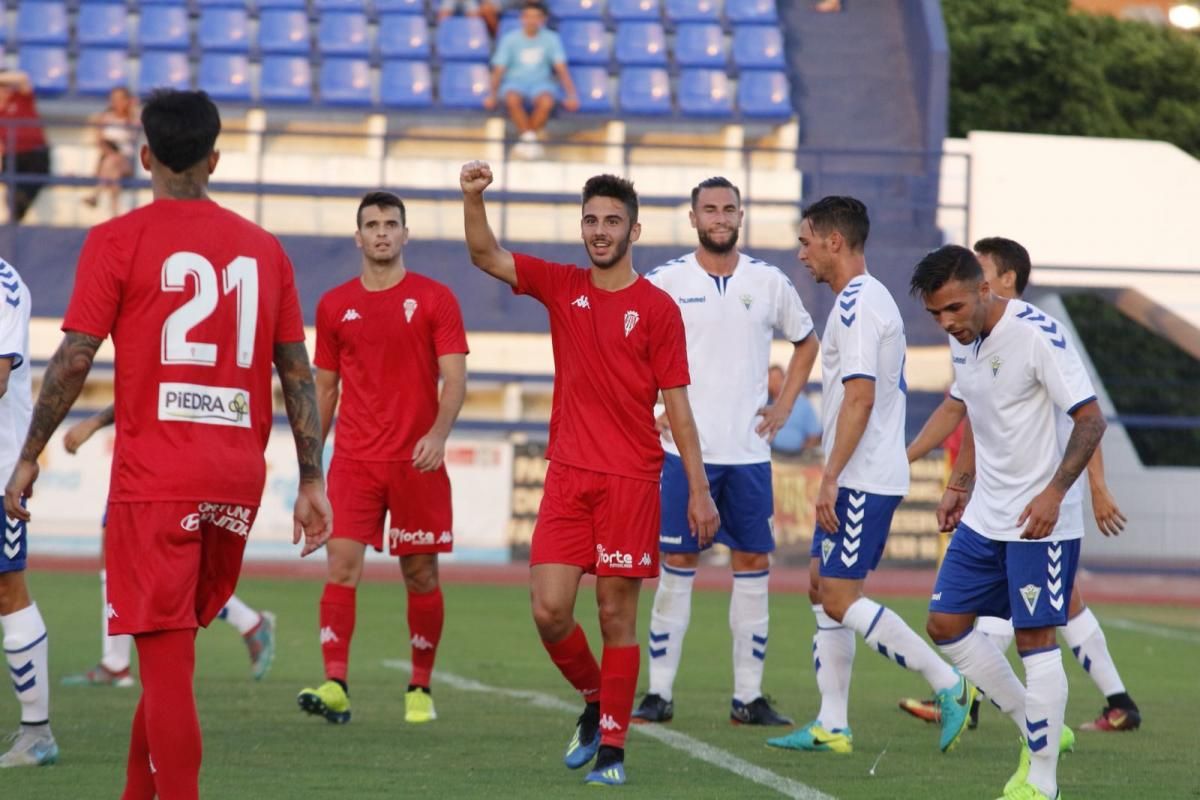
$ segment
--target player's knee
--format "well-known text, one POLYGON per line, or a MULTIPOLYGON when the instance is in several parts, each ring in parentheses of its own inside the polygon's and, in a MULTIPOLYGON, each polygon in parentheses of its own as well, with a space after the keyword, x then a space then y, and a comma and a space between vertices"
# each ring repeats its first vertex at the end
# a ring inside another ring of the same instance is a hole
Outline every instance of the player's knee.
POLYGON ((850 598, 838 593, 834 593, 826 591, 819 594, 820 599, 820 603, 823 607, 826 614, 831 618, 840 623, 849 607, 853 602, 854 598, 850 598))
POLYGON ((947 642, 958 638, 962 633, 961 624, 938 614, 930 614, 927 619, 926 632, 932 642, 947 642))
POLYGON ((546 603, 534 598, 532 605, 532 613, 539 635, 544 641, 553 642, 560 641, 569 634, 574 626, 574 622, 570 608, 546 603))
POLYGON ((599 620, 602 636, 606 644, 625 644, 635 639, 636 617, 624 604, 614 601, 598 603, 599 620))
POLYGON ((663 553, 662 560, 665 564, 673 568, 680 569, 694 569, 698 566, 699 558, 699 553, 663 553))

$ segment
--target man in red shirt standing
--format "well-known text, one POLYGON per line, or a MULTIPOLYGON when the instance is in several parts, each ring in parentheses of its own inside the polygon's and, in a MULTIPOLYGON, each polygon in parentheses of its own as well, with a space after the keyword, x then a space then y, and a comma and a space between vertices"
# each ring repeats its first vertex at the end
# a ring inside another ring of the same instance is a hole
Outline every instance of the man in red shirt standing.
MULTIPOLYGON (((50 153, 37 109, 32 86, 27 74, 18 70, 0 71, 0 149, 5 179, 10 171, 25 175, 48 175, 50 171, 50 153)), ((17 180, 11 189, 12 195, 9 201, 13 222, 20 222, 32 205, 43 184, 37 181, 17 180)))
POLYGON ((437 718, 430 693, 430 679, 444 618, 443 598, 438 581, 438 554, 452 551, 453 537, 450 483, 444 464, 445 443, 465 398, 467 343, 459 305, 448 287, 405 268, 404 249, 408 236, 404 203, 392 193, 372 192, 363 198, 358 209, 355 241, 362 254, 361 274, 325 293, 317 308, 317 393, 323 438, 328 434, 342 385, 334 454, 330 469, 330 496, 338 522, 328 548, 328 578, 320 603, 320 639, 327 680, 320 687, 302 689, 297 700, 302 709, 336 724, 350 721, 347 680, 350 643, 355 624, 356 588, 362 573, 366 545, 382 550, 385 515, 390 514, 388 541, 390 555, 398 556, 408 595, 408 619, 413 670, 405 701, 407 723, 424 723, 437 718))
POLYGON ((24 447, 4 495, 9 517, 29 520, 20 500, 31 495, 40 453, 78 396, 100 343, 111 334, 115 351, 116 436, 105 539, 109 633, 134 635, 140 661, 143 692, 134 716, 123 800, 193 800, 198 797, 201 739, 193 689, 195 631, 213 620, 236 586, 245 543, 261 500, 266 468, 263 454, 272 425, 272 361, 278 370, 298 455, 300 479, 294 513, 294 542, 305 539, 302 556, 319 548, 329 536, 332 515, 325 495, 317 404, 291 262, 274 236, 206 198, 207 181, 220 156, 213 148, 221 126, 218 111, 205 93, 162 90, 152 94, 141 115, 148 143, 141 151, 141 163, 151 174, 154 202, 90 230, 80 255, 75 284, 62 327, 66 336, 48 365, 24 447))
POLYGON ((537 630, 553 662, 587 703, 563 760, 569 768, 577 769, 597 759, 586 783, 616 785, 625 783, 624 748, 641 663, 635 627, 641 579, 658 575, 659 480, 664 456, 655 424, 654 405, 660 391, 689 483, 688 518, 703 547, 710 543, 719 525, 719 514, 711 498, 686 387, 690 383, 683 320, 673 299, 633 271, 631 245, 640 236, 637 195, 631 182, 608 174, 591 178, 583 188, 581 231, 591 268, 548 262, 501 248, 488 224, 482 193, 494 178, 486 162, 470 162, 461 169, 466 238, 474 265, 544 304, 549 312, 556 373, 547 457, 550 462, 531 548, 531 602, 537 630), (598 665, 573 614, 579 582, 584 572, 594 573, 604 656, 598 665))

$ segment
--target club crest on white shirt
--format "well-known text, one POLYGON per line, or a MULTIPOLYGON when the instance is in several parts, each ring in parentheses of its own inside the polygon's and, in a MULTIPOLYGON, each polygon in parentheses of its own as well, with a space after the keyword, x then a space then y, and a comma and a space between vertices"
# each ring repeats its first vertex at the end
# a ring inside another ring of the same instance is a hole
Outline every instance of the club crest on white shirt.
POLYGON ((993 377, 997 376, 1000 369, 1004 362, 997 354, 990 359, 990 365, 993 377))
POLYGON ((403 304, 404 313, 405 313, 406 322, 410 323, 416 310, 417 310, 418 304, 416 300, 408 297, 403 304))
POLYGON ((750 309, 753 302, 753 297, 749 294, 742 294, 739 298, 746 310, 750 309))
POLYGON ((624 319, 624 333, 626 337, 628 337, 640 319, 639 314, 633 310, 629 310, 625 312, 624 319))
POLYGON ((1039 586, 1032 584, 1027 584, 1018 590, 1028 610, 1030 615, 1034 614, 1041 591, 1039 586))

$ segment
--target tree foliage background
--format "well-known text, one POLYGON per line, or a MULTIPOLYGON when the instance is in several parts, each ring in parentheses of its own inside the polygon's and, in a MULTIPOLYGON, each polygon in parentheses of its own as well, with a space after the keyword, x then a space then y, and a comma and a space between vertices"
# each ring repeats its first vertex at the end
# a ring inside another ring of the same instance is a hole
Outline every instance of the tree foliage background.
POLYGON ((1200 39, 1174 29, 1070 11, 1067 0, 942 0, 951 51, 950 135, 961 136, 972 130, 988 130, 1166 140, 1200 158, 1200 39))

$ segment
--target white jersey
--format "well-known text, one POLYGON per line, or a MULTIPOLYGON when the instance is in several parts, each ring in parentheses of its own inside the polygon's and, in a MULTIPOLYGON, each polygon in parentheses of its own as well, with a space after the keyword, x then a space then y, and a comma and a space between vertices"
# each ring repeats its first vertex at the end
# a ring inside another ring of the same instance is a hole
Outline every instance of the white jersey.
POLYGON ((844 382, 854 378, 868 378, 875 383, 874 404, 865 430, 854 452, 838 477, 838 486, 881 495, 904 496, 909 490, 909 470, 905 442, 906 400, 907 387, 904 375, 906 343, 901 314, 894 300, 884 285, 867 273, 852 279, 836 298, 822 337, 823 421, 822 446, 827 458, 833 452, 839 415, 844 396, 844 382))
MULTIPOLYGON (((976 483, 961 522, 987 538, 1005 541, 1018 541, 1025 527, 1016 523, 1027 504, 1048 486, 1062 460, 1069 431, 1062 427, 1063 417, 1095 398, 1094 389, 1074 344, 1068 341, 1061 323, 1025 301, 1009 301, 1002 316, 988 335, 968 345, 949 340, 955 377, 950 395, 965 402, 974 434, 976 483)), ((1077 484, 1065 497, 1057 525, 1048 540, 1076 539, 1083 536, 1082 491, 1077 484)))
POLYGON ((31 298, 28 288, 12 266, 0 258, 0 358, 12 360, 6 391, 0 399, 0 469, 6 476, 12 473, 24 443, 32 415, 32 384, 29 363, 29 334, 31 298))
MULTIPOLYGON (((685 325, 691 383, 687 391, 697 424, 704 463, 715 464, 743 464, 769 462, 771 445, 755 431, 761 420, 757 412, 768 403, 767 382, 773 329, 778 329, 789 341, 800 342, 813 332, 813 323, 790 279, 776 267, 742 253, 731 276, 712 276, 702 268, 692 252, 648 272, 647 279, 670 295, 679 306, 685 325)), ((665 451, 678 455, 676 443, 663 438, 665 451)))

